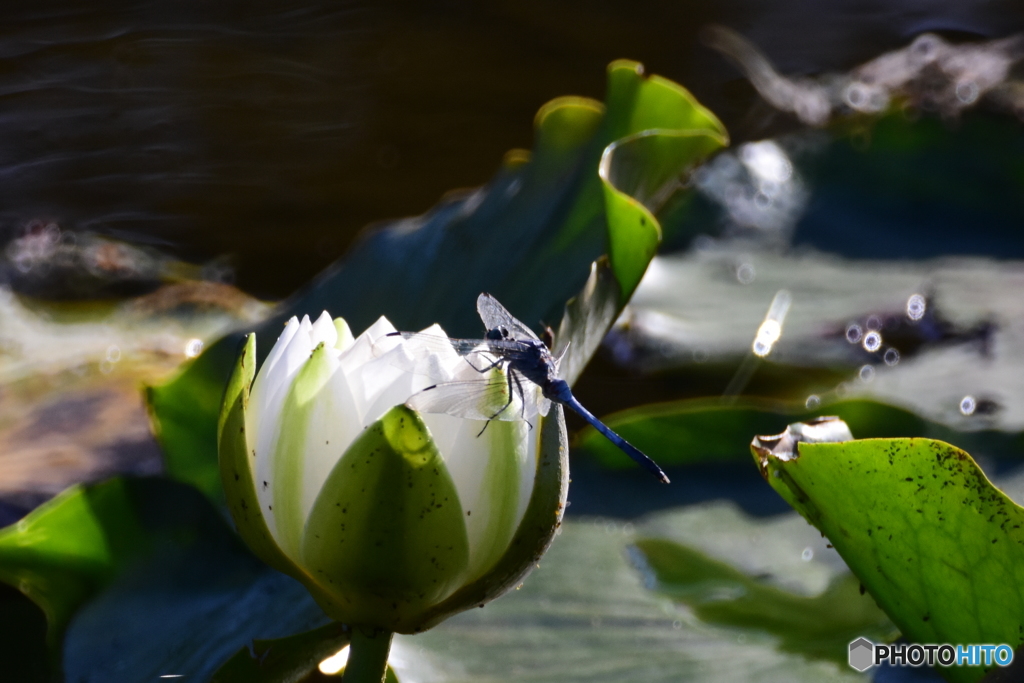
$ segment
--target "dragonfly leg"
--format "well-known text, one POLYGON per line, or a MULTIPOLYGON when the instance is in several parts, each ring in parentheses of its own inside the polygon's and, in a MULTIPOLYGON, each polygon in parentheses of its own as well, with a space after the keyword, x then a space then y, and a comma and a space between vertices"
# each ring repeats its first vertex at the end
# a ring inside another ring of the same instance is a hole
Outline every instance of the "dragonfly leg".
POLYGON ((511 370, 507 374, 507 378, 509 394, 508 402, 500 409, 489 418, 477 436, 479 438, 486 429, 490 422, 495 419, 512 405, 514 398, 513 380, 514 381, 522 396, 522 390, 518 379, 511 370))
MULTIPOLYGON (((516 387, 522 400, 521 411, 521 415, 524 421, 526 421, 530 429, 532 430, 533 426, 526 418, 525 412, 526 404, 525 395, 518 375, 511 372, 509 372, 509 377, 514 379, 516 387)), ((510 383, 510 395, 511 393, 511 381, 510 383)))
POLYGON ((479 368, 469 360, 468 356, 464 356, 463 359, 476 371, 482 374, 487 372, 494 368, 499 366, 508 361, 507 359, 499 357, 489 365, 483 368, 479 368))

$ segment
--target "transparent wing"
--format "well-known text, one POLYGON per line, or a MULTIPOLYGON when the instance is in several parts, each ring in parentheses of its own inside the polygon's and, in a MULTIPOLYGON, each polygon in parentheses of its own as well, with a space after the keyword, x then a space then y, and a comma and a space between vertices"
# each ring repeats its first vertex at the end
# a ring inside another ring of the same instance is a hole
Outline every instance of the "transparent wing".
POLYGON ((420 332, 394 332, 383 337, 384 343, 378 343, 375 347, 381 349, 390 348, 386 343, 388 339, 398 337, 411 342, 424 353, 443 353, 451 350, 462 356, 470 356, 474 366, 486 368, 499 358, 514 360, 520 358, 530 350, 528 345, 516 340, 493 340, 452 338, 420 332))
POLYGON ((530 328, 515 318, 492 296, 486 293, 480 293, 477 302, 477 310, 487 329, 491 330, 501 327, 506 327, 514 339, 531 339, 538 340, 539 338, 530 328))
POLYGON ((517 383, 514 378, 510 389, 506 373, 492 372, 481 376, 480 380, 469 380, 446 382, 423 390, 411 397, 406 403, 411 409, 427 413, 441 413, 467 419, 509 421, 527 419, 537 413, 546 414, 551 402, 541 396, 539 387, 521 377, 517 383))
POLYGON ((497 357, 488 352, 484 340, 453 339, 437 334, 396 332, 381 337, 370 346, 372 355, 401 370, 430 378, 430 383, 444 382, 458 378, 460 366, 467 370, 471 367, 483 373, 495 364, 497 357))
POLYGON ((421 332, 396 332, 385 335, 382 339, 385 343, 390 338, 399 337, 405 340, 414 342, 430 352, 440 353, 450 349, 461 355, 466 355, 472 353, 487 353, 488 341, 481 339, 458 339, 421 332))

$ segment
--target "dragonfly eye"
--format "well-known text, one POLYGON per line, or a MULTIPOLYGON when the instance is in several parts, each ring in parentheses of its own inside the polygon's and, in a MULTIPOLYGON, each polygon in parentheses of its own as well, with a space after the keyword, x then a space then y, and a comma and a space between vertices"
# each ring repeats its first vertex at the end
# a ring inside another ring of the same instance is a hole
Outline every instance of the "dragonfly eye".
POLYGON ((510 338, 510 334, 507 328, 503 326, 499 326, 491 329, 486 332, 485 337, 488 340, 502 340, 510 338))

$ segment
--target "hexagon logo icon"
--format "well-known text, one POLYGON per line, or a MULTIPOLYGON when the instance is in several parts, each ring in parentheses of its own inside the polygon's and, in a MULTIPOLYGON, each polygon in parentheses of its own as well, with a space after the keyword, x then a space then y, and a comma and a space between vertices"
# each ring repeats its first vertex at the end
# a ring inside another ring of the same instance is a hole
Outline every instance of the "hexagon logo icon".
POLYGON ((849 643, 849 656, 848 661, 850 666, 859 672, 862 672, 873 666, 873 653, 874 647, 873 643, 865 638, 861 637, 849 643))

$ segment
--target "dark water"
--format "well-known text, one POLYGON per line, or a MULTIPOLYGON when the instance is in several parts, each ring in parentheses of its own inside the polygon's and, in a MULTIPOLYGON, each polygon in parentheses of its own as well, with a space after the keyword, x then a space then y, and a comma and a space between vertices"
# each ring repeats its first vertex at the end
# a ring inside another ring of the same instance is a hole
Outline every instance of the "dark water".
POLYGON ((263 297, 285 296, 345 251, 360 228, 372 221, 425 212, 446 190, 485 183, 508 148, 530 146, 533 113, 547 99, 567 93, 602 97, 605 64, 626 56, 686 85, 725 120, 735 138, 743 139, 754 94, 733 68, 697 41, 699 27, 712 21, 732 26, 760 45, 784 73, 809 73, 848 68, 929 29, 964 38, 1002 36, 1024 28, 1024 10, 1019 3, 882 2, 720 2, 567 2, 289 2, 6 2, 0 10, 0 245, 17 237, 32 220, 54 221, 65 231, 92 231, 158 247, 175 256, 199 262, 231 254, 240 286, 263 297))

